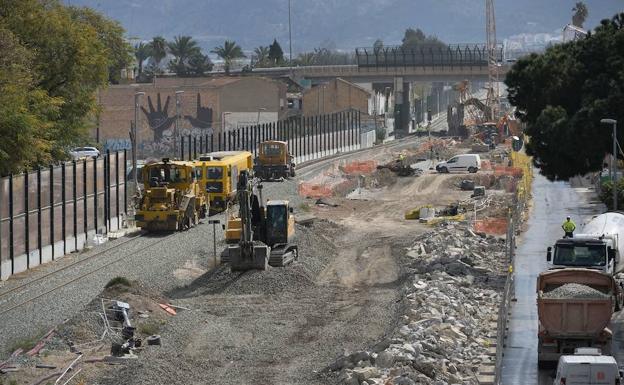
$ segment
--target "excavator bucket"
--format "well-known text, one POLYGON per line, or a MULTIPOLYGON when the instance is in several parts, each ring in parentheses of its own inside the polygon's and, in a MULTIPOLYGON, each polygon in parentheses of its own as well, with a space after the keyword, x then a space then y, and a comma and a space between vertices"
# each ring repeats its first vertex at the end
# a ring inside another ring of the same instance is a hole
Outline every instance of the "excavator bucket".
POLYGON ((267 270, 269 263, 269 257, 270 249, 267 245, 260 242, 254 242, 252 248, 242 247, 239 245, 229 245, 227 251, 231 271, 263 270, 267 270))

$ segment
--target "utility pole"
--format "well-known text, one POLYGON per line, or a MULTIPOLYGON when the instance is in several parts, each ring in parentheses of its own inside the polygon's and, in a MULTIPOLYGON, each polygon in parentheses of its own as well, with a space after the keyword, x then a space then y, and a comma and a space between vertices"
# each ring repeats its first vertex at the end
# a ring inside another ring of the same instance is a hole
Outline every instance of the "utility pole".
POLYGON ((617 120, 611 119, 605 118, 607 119, 601 119, 601 124, 611 124, 613 128, 613 148, 611 164, 612 172, 612 185, 613 207, 613 211, 617 211, 617 194, 618 196, 617 187, 617 120))
POLYGON ((292 57, 292 38, 291 17, 291 0, 288 0, 288 11, 289 19, 288 17, 289 23, 289 57, 290 61, 291 77, 294 81, 294 73, 292 57))
POLYGON ((214 268, 218 267, 217 266, 217 261, 216 242, 216 225, 220 223, 220 220, 209 220, 208 223, 213 225, 213 248, 214 264, 214 268))
POLYGON ((140 105, 139 100, 141 96, 145 95, 145 92, 135 92, 135 101, 134 120, 132 140, 133 140, 132 147, 132 151, 133 173, 135 186, 139 187, 138 186, 138 182, 137 161, 138 157, 137 154, 138 150, 139 130, 139 111, 140 105))
POLYGON ((178 154, 178 145, 180 138, 179 121, 180 115, 181 103, 180 96, 185 92, 180 90, 175 92, 176 108, 175 130, 174 137, 174 154, 178 154))

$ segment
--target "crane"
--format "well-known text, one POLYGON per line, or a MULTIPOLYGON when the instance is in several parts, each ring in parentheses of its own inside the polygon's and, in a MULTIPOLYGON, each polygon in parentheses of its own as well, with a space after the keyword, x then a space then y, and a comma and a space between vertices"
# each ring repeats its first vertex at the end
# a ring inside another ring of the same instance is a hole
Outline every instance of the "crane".
POLYGON ((486 105, 491 108, 492 114, 492 118, 495 119, 500 105, 499 82, 497 57, 496 53, 497 49, 496 28, 494 2, 494 0, 486 0, 486 42, 488 53, 488 76, 489 84, 487 88, 487 98, 486 105))

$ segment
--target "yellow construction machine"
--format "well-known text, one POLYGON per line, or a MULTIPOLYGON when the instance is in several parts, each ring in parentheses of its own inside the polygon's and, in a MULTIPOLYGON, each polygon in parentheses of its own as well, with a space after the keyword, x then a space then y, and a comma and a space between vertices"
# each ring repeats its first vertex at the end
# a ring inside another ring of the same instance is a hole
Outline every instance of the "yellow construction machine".
POLYGON ((292 243, 295 232, 295 222, 289 202, 285 200, 270 200, 265 203, 262 198, 262 185, 256 184, 250 179, 247 171, 242 171, 239 177, 237 190, 239 205, 239 214, 228 219, 226 230, 226 241, 228 245, 221 256, 223 262, 229 262, 232 271, 241 271, 257 269, 262 270, 267 269, 268 265, 275 267, 282 267, 292 262, 298 258, 298 246, 292 243))
POLYGON ((187 229, 198 223, 200 218, 204 218, 208 211, 208 200, 196 177, 193 162, 174 161, 164 158, 161 162, 149 164, 143 167, 142 173, 145 191, 135 217, 137 226, 148 231, 173 231, 187 229))
POLYGON ((280 178, 295 177, 295 165, 293 156, 288 152, 288 146, 286 142, 280 141, 265 141, 259 144, 259 152, 254 161, 254 175, 259 178, 265 180, 276 180, 280 178))

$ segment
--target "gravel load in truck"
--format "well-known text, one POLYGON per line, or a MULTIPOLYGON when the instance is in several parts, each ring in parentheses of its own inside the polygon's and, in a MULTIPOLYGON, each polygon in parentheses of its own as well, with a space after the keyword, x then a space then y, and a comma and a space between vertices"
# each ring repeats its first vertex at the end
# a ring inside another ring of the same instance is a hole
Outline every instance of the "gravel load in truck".
POLYGON ((610 295, 586 285, 574 283, 568 283, 543 293, 543 298, 556 299, 596 299, 609 298, 610 295))

